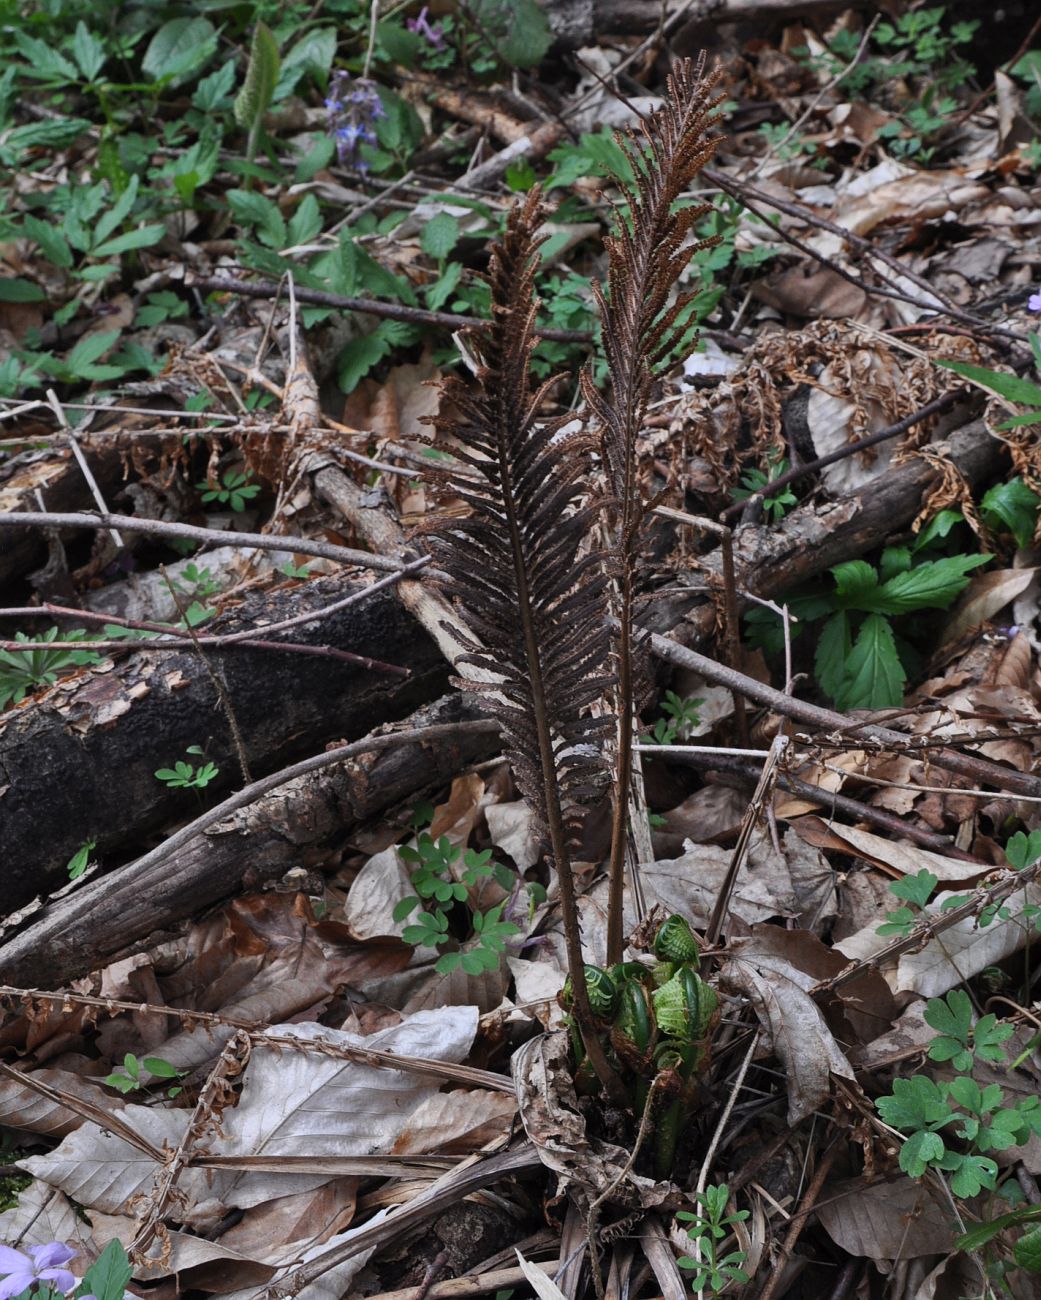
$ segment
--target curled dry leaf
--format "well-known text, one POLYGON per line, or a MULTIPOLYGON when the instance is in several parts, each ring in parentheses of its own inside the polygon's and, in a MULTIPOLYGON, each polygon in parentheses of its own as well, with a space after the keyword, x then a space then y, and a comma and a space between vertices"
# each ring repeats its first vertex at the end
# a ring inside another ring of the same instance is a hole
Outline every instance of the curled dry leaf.
POLYGON ((559 1031, 538 1036, 514 1053, 511 1065, 522 1123, 543 1164, 560 1176, 562 1187, 569 1187, 584 1208, 609 1189, 611 1203, 632 1208, 650 1209, 673 1203, 679 1191, 672 1183, 650 1180, 630 1170, 623 1175, 630 1153, 619 1146, 588 1137, 584 1116, 579 1112, 569 1059, 567 1031, 559 1031))
POLYGON ((792 963, 777 949, 776 936, 765 933, 777 927, 759 926, 753 935, 735 940, 728 949, 727 960, 720 966, 720 982, 729 989, 747 996, 786 1071, 789 1092, 788 1123, 795 1124, 828 1101, 833 1073, 853 1080, 852 1068, 828 1027, 822 1013, 808 992, 817 981, 792 963))

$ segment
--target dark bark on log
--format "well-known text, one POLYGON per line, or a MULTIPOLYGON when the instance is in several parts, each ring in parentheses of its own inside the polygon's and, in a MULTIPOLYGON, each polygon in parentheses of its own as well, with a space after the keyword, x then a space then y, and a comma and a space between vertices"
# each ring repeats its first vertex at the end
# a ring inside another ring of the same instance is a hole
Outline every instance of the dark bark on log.
MULTIPOLYGON (((564 48, 573 49, 595 42, 598 35, 650 35, 658 29, 663 15, 660 0, 553 0, 547 7, 547 16, 558 43, 564 48)), ((754 20, 758 22, 789 22, 799 17, 833 14, 844 9, 866 7, 869 0, 696 0, 679 21, 681 38, 691 29, 714 25, 754 20)), ((665 7, 665 21, 680 7, 679 0, 674 0, 665 7)), ((675 33, 668 43, 675 50, 675 33)))
MULTIPOLYGON (((130 650, 102 668, 86 668, 0 716, 0 818, 4 873, 3 911, 8 913, 66 883, 64 865, 82 844, 94 838, 101 860, 161 825, 199 810, 192 791, 168 789, 153 773, 183 758, 187 747, 198 743, 222 771, 204 795, 207 804, 242 781, 228 725, 210 677, 193 648, 163 652, 130 650)), ((329 617, 291 630, 292 641, 330 646, 411 668, 408 680, 346 664, 341 660, 233 647, 206 650, 210 664, 222 673, 254 776, 276 770, 336 739, 357 737, 437 697, 447 685, 448 668, 438 650, 389 589, 329 617)), ((339 574, 307 585, 250 593, 240 606, 208 624, 205 631, 231 632, 256 627, 333 603, 356 588, 348 578, 339 574)))
MULTIPOLYGON (((150 941, 156 930, 165 930, 239 892, 279 878, 292 868, 320 862, 324 852, 342 843, 352 827, 413 796, 435 792, 460 771, 499 751, 497 733, 461 731, 456 738, 406 743, 349 759, 289 782, 192 840, 178 855, 145 873, 119 872, 91 881, 67 897, 50 903, 21 933, 0 947, 0 982, 22 987, 56 987, 150 941)), ((470 721, 480 716, 473 702, 457 694, 442 699, 412 715, 402 727, 428 727, 470 721)))

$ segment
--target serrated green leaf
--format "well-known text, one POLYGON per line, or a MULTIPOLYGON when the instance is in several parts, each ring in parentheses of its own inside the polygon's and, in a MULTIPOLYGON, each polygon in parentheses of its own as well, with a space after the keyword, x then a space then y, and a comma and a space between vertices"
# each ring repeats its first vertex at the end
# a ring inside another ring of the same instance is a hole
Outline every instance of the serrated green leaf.
POLYGON ((577 145, 569 144, 557 147, 548 154, 549 161, 559 164, 549 184, 547 189, 569 186, 584 176, 617 178, 630 185, 635 182, 631 166, 624 152, 614 139, 613 133, 605 128, 600 134, 583 134, 577 145))
POLYGON ((341 391, 346 394, 352 392, 357 385, 390 351, 390 345, 387 340, 374 331, 373 333, 353 339, 344 348, 340 356, 338 368, 338 381, 341 391))
POLYGON ((915 553, 928 547, 932 542, 946 538, 953 527, 963 521, 964 517, 960 511, 947 509, 941 511, 929 521, 912 544, 911 550, 915 553))
POLYGON ((304 197, 290 219, 287 234, 288 243, 293 246, 304 244, 315 237, 322 230, 322 220, 320 208, 316 197, 311 193, 307 193, 304 197))
POLYGON ((818 642, 815 659, 816 676, 823 690, 832 698, 837 698, 841 688, 851 647, 851 639, 848 614, 839 609, 833 613, 822 629, 818 642))
POLYGON ((911 1135, 901 1148, 899 1162, 901 1169, 913 1178, 921 1177, 929 1166, 939 1161, 946 1151, 943 1140, 938 1133, 927 1131, 919 1131, 911 1135))
POLYGON ((83 374, 85 367, 91 366, 95 362, 110 348, 114 345, 120 334, 120 330, 111 330, 85 335, 74 347, 65 358, 65 365, 72 373, 83 374))
POLYGON ((39 78, 56 78, 74 82, 78 80, 76 67, 49 43, 28 35, 16 25, 12 29, 11 34, 18 49, 29 65, 25 70, 29 75, 39 78))
POLYGON ((449 213, 439 212, 425 224, 420 239, 420 246, 425 253, 439 262, 447 258, 460 239, 459 221, 449 213))
POLYGON ((4 144, 6 148, 17 151, 43 147, 63 148, 73 144, 92 129, 93 124, 85 118, 57 118, 33 123, 13 129, 7 134, 4 144))
POLYGON ((1009 838, 1005 847, 1005 852, 1007 860, 1014 869, 1021 870, 1037 861, 1041 856, 1041 829, 1035 829, 1030 832, 1029 836, 1021 831, 1017 832, 1009 838))
POLYGON ((862 560, 854 560, 836 566, 831 569, 836 585, 836 597, 842 605, 852 608, 864 608, 862 602, 878 588, 878 575, 871 565, 862 560))
POLYGON ((865 597, 866 603, 877 613, 900 614, 926 608, 947 608, 968 584, 968 572, 989 562, 990 555, 959 555, 922 563, 903 573, 898 574, 880 586, 875 594, 865 597))
POLYGON ((864 620, 848 658, 846 676, 836 702, 841 709, 867 708, 872 709, 895 707, 901 703, 906 675, 897 653, 892 629, 887 619, 879 614, 871 614, 864 620))
POLYGON ((216 70, 199 81, 193 94, 192 100, 193 106, 205 113, 210 113, 217 109, 230 94, 235 81, 236 70, 234 60, 229 60, 216 70))
POLYGON ((254 28, 249 60, 244 83, 234 103, 233 115, 236 122, 241 128, 252 131, 256 128, 272 101, 279 76, 280 59, 277 41, 265 23, 258 21, 254 28))
POLYGON ((980 508, 985 522, 991 527, 1005 527, 1013 534, 1018 546, 1025 548, 1032 542, 1041 501, 1022 479, 1017 477, 1006 483, 995 485, 983 497, 980 508))
POLYGON ((46 295, 40 285, 21 277, 0 277, 0 302, 23 303, 43 301, 46 295))
POLYGON ((974 381, 990 389, 1010 401, 1033 406, 1041 406, 1041 386, 1013 375, 961 362, 945 360, 938 360, 936 364, 974 381))
POLYGON ((287 235, 285 222, 276 204, 270 199, 256 192, 236 189, 228 191, 225 197, 229 206, 239 221, 248 226, 254 226, 264 241, 274 247, 285 246, 287 235))
POLYGON ((92 1294, 100 1300, 116 1300, 123 1295, 133 1272, 125 1250, 118 1239, 113 1239, 85 1272, 81 1286, 77 1289, 83 1294, 92 1294))
POLYGON ((91 254, 95 257, 110 257, 140 248, 151 247, 160 241, 166 233, 165 225, 154 223, 142 226, 135 230, 128 231, 92 249, 91 254))
POLYGON ((84 22, 80 20, 77 25, 71 45, 72 52, 85 81, 89 83, 93 82, 107 59, 103 43, 89 31, 84 22))
MULTIPOLYGON (((930 999, 923 1017, 927 1024, 941 1034, 949 1035, 963 1044, 967 1044, 971 1033, 973 1012, 971 1000, 963 989, 953 989, 942 999, 930 999)), ((933 887, 937 878, 933 876, 933 887)))
POLYGON ((335 54, 338 36, 334 28, 326 27, 306 31, 286 53, 282 61, 281 68, 274 94, 275 102, 285 98, 295 87, 301 78, 309 73, 316 74, 323 82, 331 68, 335 54))
POLYGON ((939 880, 934 873, 924 868, 913 875, 906 875, 901 879, 894 882, 890 885, 890 890, 895 896, 913 903, 920 908, 924 907, 939 880))

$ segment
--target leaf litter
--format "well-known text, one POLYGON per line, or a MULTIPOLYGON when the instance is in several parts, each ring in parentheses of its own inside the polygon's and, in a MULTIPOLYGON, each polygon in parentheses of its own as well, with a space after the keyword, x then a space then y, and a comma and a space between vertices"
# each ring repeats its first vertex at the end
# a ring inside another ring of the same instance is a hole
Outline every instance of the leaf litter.
MULTIPOLYGON (((846 683, 844 733, 802 736, 784 773, 816 788, 815 798, 773 790, 738 861, 724 945, 708 954, 724 1007, 682 1180, 655 1179, 624 1121, 601 1133, 570 1072, 559 895, 545 873, 537 826, 503 763, 431 783, 417 777, 382 810, 314 846, 301 835, 301 874, 227 900, 113 963, 91 963, 66 990, 7 989, 0 1113, 15 1166, 33 1179, 0 1216, 0 1239, 18 1247, 68 1240, 90 1261, 113 1239, 135 1252, 135 1294, 400 1294, 475 1269, 556 1300, 581 1285, 559 1237, 569 1195, 620 1279, 634 1237, 663 1294, 686 1293, 674 1260, 697 1240, 668 1226, 708 1183, 726 1183, 755 1214, 733 1234, 763 1296, 797 1292, 783 1271, 785 1234, 818 1294, 841 1265, 864 1294, 942 1296, 979 1283, 955 1241, 964 1226, 939 1175, 910 1178, 871 1102, 907 1073, 950 1080, 952 1069, 930 1060, 925 1002, 968 987, 974 1025, 987 1008, 1015 1027, 1006 1066, 975 1058, 972 1079, 1023 1099, 1037 1095, 1031 955, 1041 897, 1030 873, 1010 884, 1009 835, 1039 829, 1038 805, 984 774, 974 781, 930 762, 939 740, 1022 774, 1038 766, 1037 443, 1019 404, 974 391, 936 361, 1022 372, 1038 235, 1035 105, 1029 79, 995 68, 996 97, 930 123, 870 68, 885 44, 925 57, 898 20, 866 31, 849 12, 814 24, 782 15, 765 41, 724 34, 733 105, 716 165, 749 206, 731 214, 717 258, 729 285, 694 267, 709 353, 682 358, 689 385, 667 376, 646 430, 642 472, 688 513, 729 517, 750 557, 769 528, 799 537, 798 514, 738 494, 742 480, 838 453, 801 509, 825 522, 917 460, 935 473, 912 512, 832 558, 876 571, 861 587, 831 582, 820 562, 753 596, 787 604, 796 640, 786 647, 769 610, 736 669, 810 695, 835 671, 803 648, 818 611, 847 610, 847 660, 876 636, 878 662, 846 683), (879 591, 932 556, 951 533, 995 562, 958 578, 945 617, 887 636, 879 591), (408 943, 397 909, 415 886, 416 806, 433 798, 425 833, 461 852, 445 866, 447 950, 482 958, 483 966, 435 969, 444 951, 408 943), (962 467, 947 436, 973 418, 1005 455, 981 479, 962 467), (896 752, 865 743, 856 723, 874 714, 903 723, 908 743, 896 752), (491 850, 513 882, 467 875, 465 853, 491 850), (461 927, 498 909, 512 931, 494 945, 461 927), (832 61, 852 36, 867 43, 842 76, 832 61), (908 899, 906 934, 877 933, 908 899), (865 442, 935 404, 936 411, 878 443, 865 442), (498 1236, 478 1237, 478 1212, 495 1210, 498 1236), (901 837, 901 819, 953 851, 901 837), (915 1291, 899 1272, 906 1260, 923 1260, 915 1291), (795 649, 797 678, 784 681, 783 653, 795 649), (134 1087, 121 1097, 107 1080, 120 1070, 134 1087), (471 1236, 483 1255, 450 1244, 471 1236)), ((193 354, 196 326, 134 321, 141 303, 111 294, 103 327, 132 348, 166 339, 167 369, 120 385, 125 416, 100 391, 115 340, 89 329, 53 375, 89 386, 81 440, 110 493, 125 479, 126 512, 196 522, 195 474, 234 507, 206 526, 309 533, 350 545, 365 532, 319 485, 320 471, 357 476, 363 511, 384 511, 406 530, 467 508, 436 489, 424 420, 438 411, 445 339, 402 333, 359 313, 345 330, 305 305, 314 374, 354 389, 312 410, 327 426, 285 439, 293 412, 286 365, 265 346, 270 321, 294 347, 299 317, 246 300, 229 310, 221 349, 193 354), (228 423, 185 438, 184 400, 201 387, 228 423), (241 415, 241 395, 254 383, 286 404, 241 415), (265 495, 258 510, 230 492, 255 479, 265 495), (113 465, 104 441, 123 438, 113 465)), ((641 868, 642 907, 627 890, 623 923, 677 912, 704 931, 734 863, 751 787, 706 756, 690 766, 678 751, 643 758, 655 853, 641 868)), ((451 167, 408 192, 406 220, 350 243, 336 293, 408 299, 458 265, 459 316, 478 310, 473 273, 507 190, 457 204, 451 167)), ((47 600, 66 588, 114 620, 171 623, 187 609, 171 582, 230 611, 247 591, 310 582, 333 564, 294 552, 208 552, 220 580, 141 551, 146 575, 123 572, 110 534, 93 543, 33 586, 47 600)), ((658 106, 664 78, 649 57, 623 100, 605 92, 620 48, 656 49, 623 31, 619 48, 591 45, 569 69, 559 103, 536 69, 527 90, 590 136, 566 145, 550 183, 592 219, 554 221, 548 268, 599 281, 606 271, 587 241, 603 227, 596 189, 611 187, 600 126, 658 106)), ((0 509, 21 512, 42 488, 48 509, 94 505, 51 435, 55 400, 4 420, 18 447, 0 452, 0 509)), ((234 214, 259 240, 238 250, 263 269, 324 230, 243 188, 234 214)), ((580 910, 586 961, 604 964, 609 940, 603 843, 593 816, 582 832, 580 910)), ((67 297, 63 258, 31 225, 4 235, 4 283, 42 285, 49 300, 67 297)), ((688 603, 705 586, 724 618, 707 545, 663 532, 652 591, 674 585, 688 603)), ((138 266, 177 286, 236 264, 184 224, 138 266)), ((727 750, 737 738, 732 690, 703 679, 689 685, 701 705, 680 741, 727 750)), ((85 662, 72 677, 36 680, 1 720, 79 706, 101 664, 85 662)), ((19 288, 0 296, 2 347, 13 362, 47 320, 41 298, 19 288)), ((387 213, 392 193, 319 170, 314 194, 387 213)), ((1036 1200, 1037 1134, 1001 1153, 1006 1188, 1036 1200)), ((417 122, 393 109, 428 144, 459 129, 450 110, 417 102, 417 122)), ((518 112, 524 97, 492 80, 496 110, 471 87, 462 121, 518 112)), ((0 565, 7 599, 42 553, 0 565)), ((749 737, 762 751, 786 719, 764 710, 749 737)), ((1000 1212, 987 1193, 958 1204, 974 1220, 1000 1212)), ((77 164, 58 149, 48 186, 77 164)), ((133 823, 122 847, 144 844, 151 829, 133 823)), ((121 702, 103 720, 114 729, 129 709, 121 702)), ((19 167, 19 194, 39 183, 19 167)), ((545 364, 577 370, 567 352, 545 364)))

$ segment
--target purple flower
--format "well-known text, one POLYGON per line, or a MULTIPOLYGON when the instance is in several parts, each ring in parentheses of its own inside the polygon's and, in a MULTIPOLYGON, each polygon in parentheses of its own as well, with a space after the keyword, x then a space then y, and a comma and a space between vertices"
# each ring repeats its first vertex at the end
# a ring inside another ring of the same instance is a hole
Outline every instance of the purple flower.
POLYGON ((329 121, 329 128, 336 142, 338 158, 341 164, 365 173, 367 165, 359 156, 360 144, 376 144, 376 134, 372 127, 373 122, 386 116, 376 83, 364 78, 353 79, 346 71, 340 70, 334 73, 325 104, 329 121))
POLYGON ((0 1273, 7 1274, 0 1283, 0 1300, 6 1300, 21 1293, 37 1281, 47 1281, 63 1292, 69 1292, 77 1286, 77 1278, 63 1266, 78 1253, 66 1245, 56 1241, 43 1245, 31 1246, 28 1255, 6 1246, 0 1246, 0 1273))
POLYGON ((1041 290, 1031 296, 1028 300, 1027 306, 1029 311, 1041 313, 1041 290))
POLYGON ((436 49, 440 50, 445 47, 440 24, 431 25, 428 20, 428 6, 423 5, 417 18, 406 20, 408 29, 421 35, 436 49))

